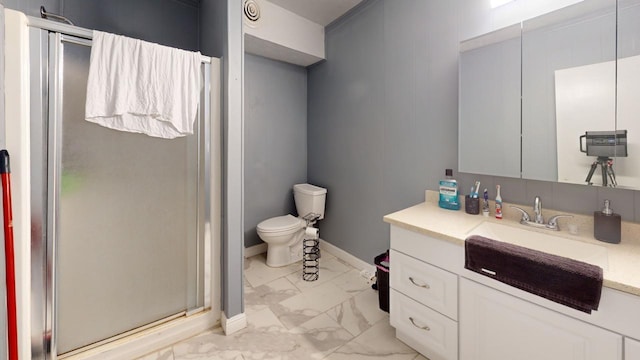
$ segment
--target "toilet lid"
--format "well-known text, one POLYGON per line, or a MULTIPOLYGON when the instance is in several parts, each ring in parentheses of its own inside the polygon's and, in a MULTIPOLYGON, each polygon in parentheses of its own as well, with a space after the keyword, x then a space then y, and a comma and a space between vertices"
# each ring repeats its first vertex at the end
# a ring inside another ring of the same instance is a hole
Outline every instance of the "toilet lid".
POLYGON ((297 218, 291 215, 285 215, 268 219, 261 222, 257 225, 257 229, 262 232, 277 232, 291 230, 302 227, 300 225, 300 219, 297 218))

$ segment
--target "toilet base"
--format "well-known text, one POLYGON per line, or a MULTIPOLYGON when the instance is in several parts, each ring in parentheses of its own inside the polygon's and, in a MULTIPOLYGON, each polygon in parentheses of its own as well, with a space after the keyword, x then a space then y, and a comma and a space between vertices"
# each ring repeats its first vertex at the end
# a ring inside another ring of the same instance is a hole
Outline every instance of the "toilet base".
POLYGON ((276 245, 268 244, 267 251, 267 257, 266 264, 270 267, 281 267, 289 265, 302 260, 303 251, 302 246, 302 241, 297 241, 294 245, 290 246, 286 245, 276 245))

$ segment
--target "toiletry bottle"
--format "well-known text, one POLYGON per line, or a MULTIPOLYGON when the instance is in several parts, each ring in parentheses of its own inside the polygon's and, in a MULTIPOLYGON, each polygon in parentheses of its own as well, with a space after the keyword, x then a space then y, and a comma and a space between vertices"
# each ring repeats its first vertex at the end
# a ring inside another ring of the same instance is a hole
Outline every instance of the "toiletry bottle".
POLYGON ((610 243, 620 243, 621 239, 621 217, 619 214, 615 214, 611 208, 609 200, 604 200, 604 208, 600 211, 594 211, 594 237, 599 240, 610 243))
POLYGON ((458 186, 457 181, 452 178, 452 169, 446 169, 445 176, 446 174, 446 179, 440 181, 439 184, 439 206, 445 209, 456 210, 460 210, 460 204, 458 196, 458 186))
POLYGON ((488 194, 488 190, 485 188, 483 192, 483 204, 482 208, 483 216, 484 216, 488 217, 489 215, 490 210, 489 209, 488 194))
POLYGON ((496 185, 497 194, 495 200, 495 218, 500 219, 504 218, 503 217, 502 210, 502 199, 500 193, 500 185, 496 185))

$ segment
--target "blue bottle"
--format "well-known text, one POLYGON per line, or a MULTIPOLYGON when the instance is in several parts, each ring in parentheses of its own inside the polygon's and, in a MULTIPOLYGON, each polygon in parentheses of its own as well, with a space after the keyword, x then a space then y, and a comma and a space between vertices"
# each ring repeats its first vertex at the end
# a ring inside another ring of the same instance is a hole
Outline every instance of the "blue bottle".
POLYGON ((441 180, 439 183, 439 206, 442 208, 452 210, 460 210, 460 204, 458 194, 458 186, 457 181, 452 178, 452 169, 446 169, 445 173, 446 179, 441 180))

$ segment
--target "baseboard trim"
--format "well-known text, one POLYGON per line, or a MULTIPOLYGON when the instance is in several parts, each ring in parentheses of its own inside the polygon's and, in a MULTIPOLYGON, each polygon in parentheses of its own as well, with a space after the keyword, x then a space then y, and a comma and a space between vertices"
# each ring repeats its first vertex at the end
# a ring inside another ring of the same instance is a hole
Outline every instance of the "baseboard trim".
POLYGON ((231 318, 227 318, 225 312, 224 314, 224 310, 221 314, 221 325, 226 335, 231 335, 242 329, 246 328, 247 324, 247 319, 245 313, 237 314, 231 318))
POLYGON ((247 258, 267 252, 267 244, 265 243, 261 243, 263 244, 258 244, 253 246, 247 247, 244 250, 244 258, 247 258))
MULTIPOLYGON (((357 269, 360 270, 367 270, 370 272, 375 272, 375 267, 372 263, 368 263, 354 256, 330 243, 321 239, 320 242, 320 247, 321 251, 325 251, 333 255, 357 269)), ((247 258, 267 252, 267 243, 264 243, 244 248, 244 257, 247 258)))
POLYGON ((321 251, 326 251, 352 266, 357 269, 362 270, 370 270, 374 265, 366 262, 337 247, 334 245, 326 241, 321 239, 320 243, 320 247, 321 251))

